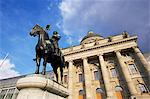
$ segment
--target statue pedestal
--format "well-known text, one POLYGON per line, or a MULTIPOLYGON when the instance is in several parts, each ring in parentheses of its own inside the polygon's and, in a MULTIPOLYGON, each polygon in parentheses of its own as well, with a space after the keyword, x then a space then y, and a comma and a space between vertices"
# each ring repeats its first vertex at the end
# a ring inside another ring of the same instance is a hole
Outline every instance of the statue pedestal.
POLYGON ((68 93, 68 89, 63 86, 60 84, 56 82, 46 78, 42 75, 38 74, 33 74, 35 75, 31 75, 27 76, 24 78, 19 79, 16 86, 20 90, 18 95, 17 98, 18 99, 65 99, 67 98, 69 94, 68 93))

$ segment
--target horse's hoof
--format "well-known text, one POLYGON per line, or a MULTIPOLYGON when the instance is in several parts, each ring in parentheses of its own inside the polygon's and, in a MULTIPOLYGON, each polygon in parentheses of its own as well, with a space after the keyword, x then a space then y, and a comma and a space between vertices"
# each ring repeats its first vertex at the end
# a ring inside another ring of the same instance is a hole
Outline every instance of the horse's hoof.
POLYGON ((42 71, 42 75, 45 75, 47 73, 43 72, 42 71))
POLYGON ((39 72, 35 72, 35 74, 39 74, 39 72))

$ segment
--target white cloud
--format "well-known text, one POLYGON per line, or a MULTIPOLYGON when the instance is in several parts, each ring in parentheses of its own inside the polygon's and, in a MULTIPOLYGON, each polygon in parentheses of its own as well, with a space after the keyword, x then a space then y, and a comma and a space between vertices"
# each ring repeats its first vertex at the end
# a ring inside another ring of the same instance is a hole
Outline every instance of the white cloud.
POLYGON ((60 19, 56 24, 56 25, 60 30, 62 28, 62 24, 60 23, 62 23, 60 19))
POLYGON ((50 11, 53 5, 51 2, 48 7, 47 5, 47 10, 49 10, 50 11))
POLYGON ((79 9, 81 0, 64 0, 61 4, 59 8, 61 9, 61 13, 65 19, 68 19, 74 17, 74 14, 78 13, 76 12, 77 10, 78 7, 79 9), (67 13, 67 14, 66 15, 66 13, 67 13))
POLYGON ((101 32, 100 35, 107 37, 107 36, 114 35, 120 33, 125 30, 130 32, 130 33, 138 35, 140 39, 140 42, 141 48, 143 47, 148 50, 149 49, 150 51, 150 46, 143 46, 148 44, 148 39, 150 39, 150 36, 148 36, 150 31, 150 25, 149 27, 150 21, 149 17, 150 13, 149 11, 150 1, 148 0, 63 0, 61 4, 60 2, 59 9, 60 9, 63 21, 62 22, 62 27, 64 34, 68 36, 72 39, 73 43, 77 41, 81 37, 85 36, 88 30, 92 30, 98 33, 101 32))
POLYGON ((18 73, 15 69, 14 71, 15 65, 12 63, 11 63, 9 59, 6 59, 3 63, 3 59, 0 59, 0 79, 3 79, 13 77, 21 75, 19 73, 19 71, 18 73), (1 66, 1 64, 2 64, 2 65, 1 66))
POLYGON ((47 10, 51 10, 51 9, 48 5, 47 10))
POLYGON ((73 39, 69 36, 67 37, 67 41, 71 46, 72 44, 73 40, 72 42, 73 39))

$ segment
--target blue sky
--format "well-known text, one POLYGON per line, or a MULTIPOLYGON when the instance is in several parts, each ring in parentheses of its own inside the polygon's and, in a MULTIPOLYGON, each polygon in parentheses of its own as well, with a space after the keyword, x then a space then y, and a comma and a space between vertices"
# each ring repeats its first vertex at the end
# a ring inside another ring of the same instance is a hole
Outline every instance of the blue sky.
MULTIPOLYGON (((75 45, 79 44, 80 40, 86 35, 87 31, 92 30, 97 33, 105 37, 109 37, 107 36, 121 34, 124 30, 128 31, 130 35, 137 35, 139 38, 138 42, 140 49, 144 52, 150 52, 150 46, 149 42, 150 38, 150 0, 0 0, 0 56, 1 62, 7 53, 9 53, 8 60, 5 64, 9 67, 0 71, 4 72, 13 71, 12 74, 7 73, 11 76, 14 72, 18 75, 33 73, 35 70, 35 62, 31 60, 35 57, 35 53, 34 48, 37 41, 37 38, 30 37, 29 33, 33 26, 37 23, 44 27, 48 24, 51 24, 51 29, 49 34, 50 36, 55 29, 60 33, 62 37, 59 43, 61 48, 69 47, 71 45, 75 45)), ((51 68, 49 65, 47 69, 50 70, 51 68)), ((0 77, 4 76, 0 73, 0 77)))

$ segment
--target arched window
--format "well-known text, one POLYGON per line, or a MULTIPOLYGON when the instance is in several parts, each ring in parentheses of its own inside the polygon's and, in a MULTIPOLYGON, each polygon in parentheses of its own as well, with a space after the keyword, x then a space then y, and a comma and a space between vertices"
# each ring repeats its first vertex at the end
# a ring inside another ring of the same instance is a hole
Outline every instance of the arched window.
POLYGON ((96 99, 103 99, 104 97, 104 92, 102 88, 97 88, 96 91, 96 99))
POLYGON ((123 90, 121 86, 116 86, 115 89, 117 99, 123 99, 123 95, 122 92, 123 90))
POLYGON ((115 91, 123 91, 122 87, 120 86, 116 86, 115 89, 115 91))
POLYGON ((147 93, 148 91, 145 85, 141 83, 139 83, 139 88, 142 93, 147 93))
POLYGON ((85 99, 85 94, 84 90, 79 90, 79 99, 85 99))

